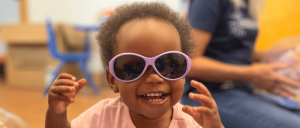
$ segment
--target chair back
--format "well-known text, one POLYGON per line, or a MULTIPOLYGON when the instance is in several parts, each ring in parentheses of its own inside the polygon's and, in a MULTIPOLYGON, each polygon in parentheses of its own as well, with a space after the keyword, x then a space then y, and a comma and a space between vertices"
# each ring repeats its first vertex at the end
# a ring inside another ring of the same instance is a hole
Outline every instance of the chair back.
POLYGON ((50 20, 47 20, 46 23, 48 38, 48 48, 51 54, 54 58, 60 58, 61 56, 62 55, 58 52, 56 44, 56 38, 54 29, 52 24, 50 20))

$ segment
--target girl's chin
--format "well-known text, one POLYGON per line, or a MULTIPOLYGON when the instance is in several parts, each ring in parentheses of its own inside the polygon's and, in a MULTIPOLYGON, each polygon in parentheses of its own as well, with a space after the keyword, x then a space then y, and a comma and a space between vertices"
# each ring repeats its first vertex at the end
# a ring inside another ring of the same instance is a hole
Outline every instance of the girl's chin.
POLYGON ((166 113, 167 115, 169 111, 170 110, 171 110, 170 113, 169 117, 170 116, 172 116, 172 109, 170 109, 168 110, 163 110, 154 112, 154 111, 143 112, 143 115, 142 116, 146 118, 152 120, 150 119, 156 120, 154 119, 159 119, 165 116, 167 116, 166 113))

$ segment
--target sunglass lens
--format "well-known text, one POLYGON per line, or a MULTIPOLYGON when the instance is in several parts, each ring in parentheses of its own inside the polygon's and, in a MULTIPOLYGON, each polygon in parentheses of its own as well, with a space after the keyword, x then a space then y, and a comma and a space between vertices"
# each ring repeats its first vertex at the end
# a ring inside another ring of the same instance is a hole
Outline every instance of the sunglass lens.
POLYGON ((117 58, 114 62, 114 72, 117 77, 122 80, 132 80, 138 77, 143 71, 145 66, 145 60, 137 56, 131 55, 125 55, 117 58))
POLYGON ((185 73, 187 69, 187 63, 186 59, 183 55, 176 53, 170 53, 159 57, 159 58, 156 59, 155 64, 156 68, 161 75, 167 78, 171 79, 175 79, 183 76, 185 73))

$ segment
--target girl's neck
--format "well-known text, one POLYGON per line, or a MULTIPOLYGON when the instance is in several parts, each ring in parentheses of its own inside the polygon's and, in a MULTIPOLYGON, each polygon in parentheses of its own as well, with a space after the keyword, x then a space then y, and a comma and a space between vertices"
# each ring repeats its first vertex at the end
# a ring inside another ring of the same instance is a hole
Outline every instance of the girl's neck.
POLYGON ((141 115, 134 114, 130 112, 130 115, 134 125, 137 127, 135 128, 168 128, 169 124, 170 125, 172 118, 173 109, 170 109, 170 110, 166 112, 166 114, 159 118, 154 118, 156 119, 146 117, 141 115))

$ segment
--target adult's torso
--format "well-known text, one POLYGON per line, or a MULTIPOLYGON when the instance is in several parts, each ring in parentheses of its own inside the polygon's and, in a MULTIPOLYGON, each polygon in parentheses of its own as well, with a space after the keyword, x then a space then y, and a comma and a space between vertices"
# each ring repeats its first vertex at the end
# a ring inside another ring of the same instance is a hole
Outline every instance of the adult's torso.
MULTIPOLYGON (((247 6, 247 0, 244 0, 245 6, 243 7, 236 7, 231 0, 192 0, 191 3, 188 16, 188 20, 193 28, 200 29, 212 33, 212 37, 209 43, 205 52, 204 51, 204 56, 226 63, 244 65, 248 65, 252 63, 251 55, 257 34, 257 23, 249 14, 247 6)), ((223 83, 213 83, 209 82, 201 81, 211 90, 219 89, 219 86, 223 83)), ((245 85, 249 83, 247 83, 236 83, 245 85)))

